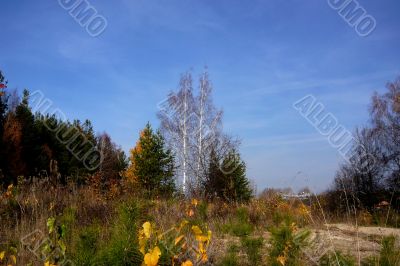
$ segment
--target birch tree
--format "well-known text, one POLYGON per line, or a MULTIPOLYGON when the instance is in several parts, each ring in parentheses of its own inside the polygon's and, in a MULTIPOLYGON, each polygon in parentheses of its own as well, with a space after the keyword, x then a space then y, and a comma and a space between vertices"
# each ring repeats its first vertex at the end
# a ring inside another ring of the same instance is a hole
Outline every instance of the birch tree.
POLYGON ((194 97, 192 75, 189 73, 184 74, 181 78, 178 92, 169 94, 167 98, 159 106, 160 110, 158 116, 161 122, 160 129, 167 142, 170 149, 174 151, 178 162, 179 175, 177 176, 182 182, 182 187, 185 194, 195 192, 199 190, 207 177, 208 169, 210 161, 210 153, 212 149, 218 158, 223 158, 239 143, 223 133, 222 128, 222 110, 218 110, 213 103, 212 98, 212 87, 207 70, 206 68, 199 78, 198 91, 198 95, 194 97))
POLYGON ((172 92, 168 95, 167 99, 160 104, 160 111, 157 113, 161 123, 160 128, 162 133, 167 142, 168 147, 173 151, 176 157, 178 168, 177 174, 182 180, 182 188, 185 194, 187 192, 187 188, 189 176, 189 169, 188 165, 189 153, 189 143, 190 130, 194 127, 189 123, 193 122, 191 117, 194 113, 193 109, 194 101, 192 81, 192 77, 189 73, 185 73, 181 78, 178 91, 177 93, 172 92))
POLYGON ((199 94, 196 98, 194 109, 196 113, 196 117, 198 118, 198 122, 196 123, 195 134, 194 152, 196 160, 195 170, 196 178, 196 187, 198 187, 206 176, 206 168, 209 163, 211 148, 217 144, 217 139, 221 137, 222 129, 222 110, 218 110, 214 105, 212 99, 212 87, 207 70, 205 70, 199 80, 199 94))

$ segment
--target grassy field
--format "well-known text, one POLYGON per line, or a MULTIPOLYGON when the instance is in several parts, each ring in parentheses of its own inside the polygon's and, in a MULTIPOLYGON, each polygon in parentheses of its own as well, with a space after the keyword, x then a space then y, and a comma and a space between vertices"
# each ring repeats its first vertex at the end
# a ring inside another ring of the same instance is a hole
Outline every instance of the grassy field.
POLYGON ((175 198, 171 199, 145 199, 128 186, 115 184, 105 192, 91 186, 78 187, 73 184, 55 187, 44 181, 31 183, 21 182, 17 185, 11 186, 2 194, 0 212, 1 217, 0 230, 1 235, 0 256, 3 265, 358 265, 399 265, 400 257, 398 242, 400 231, 396 229, 385 229, 385 218, 389 218, 393 227, 398 226, 398 215, 392 211, 372 214, 365 211, 340 216, 324 212, 324 196, 314 196, 312 201, 285 200, 278 194, 256 198, 245 204, 232 204, 220 201, 208 202, 198 199, 175 198))

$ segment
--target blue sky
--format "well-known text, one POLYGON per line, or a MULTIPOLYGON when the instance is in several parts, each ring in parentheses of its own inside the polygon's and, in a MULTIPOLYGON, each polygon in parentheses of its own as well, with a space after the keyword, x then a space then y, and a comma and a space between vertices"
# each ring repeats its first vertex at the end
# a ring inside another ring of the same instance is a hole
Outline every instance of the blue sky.
POLYGON ((398 14, 400 3, 396 0, 359 0, 360 4, 377 20, 376 30, 367 37, 361 37, 323 0, 257 0, 253 1, 225 0, 218 1, 204 0, 141 0, 89 1, 109 22, 105 32, 96 38, 91 37, 59 4, 57 0, 30 1, 26 0, 1 1, 1 17, 0 67, 8 79, 10 88, 40 90, 70 118, 91 119, 97 132, 107 131, 126 151, 135 144, 139 131, 148 120, 157 127, 157 103, 164 99, 168 92, 177 88, 180 74, 192 68, 195 78, 199 75, 204 65, 208 66, 214 86, 214 102, 224 110, 224 131, 242 139, 242 153, 248 167, 248 174, 260 190, 266 187, 292 187, 296 189, 306 186, 319 191, 329 186, 341 159, 338 153, 292 106, 293 102, 311 93, 350 130, 367 123, 369 98, 374 91, 383 91, 385 83, 399 76, 400 18, 398 14))

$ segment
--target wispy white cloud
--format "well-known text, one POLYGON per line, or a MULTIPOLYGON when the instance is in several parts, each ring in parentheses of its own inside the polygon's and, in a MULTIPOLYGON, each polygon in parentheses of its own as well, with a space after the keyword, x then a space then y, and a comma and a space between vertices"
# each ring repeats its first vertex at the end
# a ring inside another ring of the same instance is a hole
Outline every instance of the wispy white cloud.
POLYGON ((127 10, 131 15, 128 23, 135 26, 152 26, 165 28, 171 30, 183 32, 189 32, 193 33, 202 29, 215 30, 220 31, 225 29, 221 19, 210 6, 205 5, 203 2, 199 1, 194 2, 168 1, 163 0, 159 1, 147 1, 141 0, 137 1, 123 0, 122 2, 127 10))
POLYGON ((326 141, 326 137, 316 134, 308 134, 306 135, 292 135, 276 136, 264 137, 254 138, 250 138, 246 139, 243 143, 243 147, 247 148, 254 147, 277 146, 285 146, 295 144, 303 144, 319 142, 326 141))
POLYGON ((300 78, 296 80, 280 82, 271 82, 271 84, 264 85, 265 87, 247 91, 243 94, 251 96, 256 96, 272 94, 285 93, 289 91, 295 91, 308 90, 318 88, 332 88, 332 89, 345 87, 353 90, 357 89, 361 89, 370 88, 369 82, 379 80, 385 83, 388 77, 394 77, 399 74, 396 70, 387 70, 378 72, 359 75, 342 78, 312 79, 302 79, 300 78))

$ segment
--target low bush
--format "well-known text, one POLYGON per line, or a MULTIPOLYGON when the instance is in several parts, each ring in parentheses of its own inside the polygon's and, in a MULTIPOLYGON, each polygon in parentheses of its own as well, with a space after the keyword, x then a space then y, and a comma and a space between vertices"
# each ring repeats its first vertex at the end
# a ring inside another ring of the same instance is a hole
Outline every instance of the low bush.
POLYGON ((83 228, 79 234, 79 235, 74 256, 74 260, 76 264, 81 265, 94 265, 95 257, 98 251, 99 247, 99 240, 101 229, 99 226, 94 225, 83 228))
POLYGON ((353 256, 349 255, 345 255, 338 251, 334 251, 336 252, 330 252, 326 253, 323 257, 320 258, 319 263, 320 266, 355 266, 356 264, 356 260, 353 256))
POLYGON ((395 244, 397 240, 395 236, 387 236, 382 239, 381 245, 381 249, 379 255, 380 256, 374 256, 370 257, 365 260, 361 263, 365 266, 387 266, 400 265, 400 248, 398 244, 395 244))
POLYGON ((220 231, 223 233, 227 234, 231 234, 238 237, 242 237, 249 236, 254 230, 254 226, 250 223, 249 218, 248 210, 243 207, 239 207, 236 211, 235 215, 228 220, 229 221, 225 223, 219 227, 220 231))
POLYGON ((237 254, 240 250, 240 247, 236 246, 238 245, 232 244, 234 245, 230 245, 226 253, 219 262, 219 263, 216 264, 219 266, 237 266, 241 265, 240 262, 240 260, 237 254))
POLYGON ((255 266, 258 265, 262 265, 262 258, 261 253, 260 253, 263 246, 264 240, 262 237, 256 238, 245 237, 241 239, 241 243, 242 247, 245 252, 246 253, 249 265, 255 266))
POLYGON ((306 230, 299 230, 295 223, 287 221, 282 223, 281 222, 281 226, 270 228, 271 236, 270 242, 271 246, 269 252, 268 265, 275 266, 280 266, 284 265, 289 266, 305 265, 305 260, 304 255, 302 250, 309 245, 308 240, 310 235, 310 231, 306 230))

